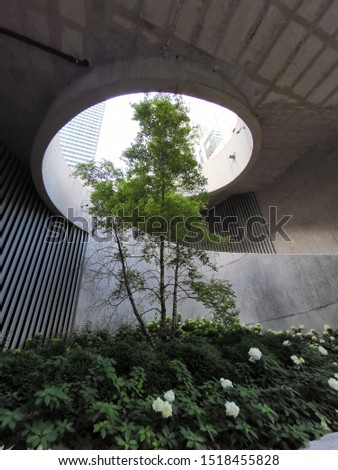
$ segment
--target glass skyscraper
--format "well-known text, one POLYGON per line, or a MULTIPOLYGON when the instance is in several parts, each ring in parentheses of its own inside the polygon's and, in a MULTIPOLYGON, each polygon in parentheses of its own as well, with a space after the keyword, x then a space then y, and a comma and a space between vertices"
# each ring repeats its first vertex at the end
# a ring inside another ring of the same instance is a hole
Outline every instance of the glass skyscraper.
POLYGON ((105 107, 105 102, 102 102, 85 110, 74 118, 59 131, 61 149, 66 162, 73 169, 78 163, 87 163, 95 158, 96 151, 102 123, 105 107))

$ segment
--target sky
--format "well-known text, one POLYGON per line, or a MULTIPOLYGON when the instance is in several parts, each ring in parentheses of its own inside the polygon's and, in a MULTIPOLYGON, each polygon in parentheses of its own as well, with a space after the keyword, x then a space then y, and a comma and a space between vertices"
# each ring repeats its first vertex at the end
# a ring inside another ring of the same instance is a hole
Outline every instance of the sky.
MULTIPOLYGON (((129 104, 140 101, 144 98, 144 93, 137 93, 113 98, 106 101, 106 106, 99 139, 95 160, 100 160, 105 159, 112 160, 116 166, 124 167, 120 158, 122 153, 131 143, 135 138, 138 131, 138 123, 132 120, 133 110, 129 104)), ((233 112, 214 104, 195 98, 185 96, 184 98, 186 103, 191 110, 189 114, 192 121, 208 129, 215 128, 220 128, 224 142, 228 141, 236 124, 237 117, 233 112)))

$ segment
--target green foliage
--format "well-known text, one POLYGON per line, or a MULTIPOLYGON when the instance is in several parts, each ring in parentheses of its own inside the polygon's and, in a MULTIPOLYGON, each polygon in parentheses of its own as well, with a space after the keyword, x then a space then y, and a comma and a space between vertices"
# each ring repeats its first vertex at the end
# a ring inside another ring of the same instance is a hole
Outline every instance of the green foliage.
POLYGON ((20 423, 24 417, 24 415, 20 410, 20 408, 18 408, 12 411, 7 409, 5 409, 0 411, 2 417, 1 420, 1 426, 4 428, 8 427, 13 432, 19 422, 20 423))
MULTIPOLYGON (((137 330, 126 330, 117 337, 111 336, 107 330, 92 330, 88 328, 67 338, 58 338, 56 351, 55 340, 28 342, 28 347, 18 351, 5 351, 0 354, 0 441, 3 448, 26 449, 199 449, 296 449, 328 432, 338 431, 337 391, 327 383, 338 375, 337 331, 326 329, 324 335, 308 334, 296 328, 291 332, 263 332, 259 326, 243 328, 227 329, 215 320, 201 319, 179 322, 178 336, 169 343, 156 342, 154 349, 138 336, 137 330), (171 412, 165 415, 152 407, 155 401, 168 404, 171 412), (263 356, 253 361, 249 361, 251 348, 258 348, 263 356), (239 408, 239 413, 232 413, 225 407, 226 403, 239 408), (296 364, 289 358, 293 355, 304 358, 304 362, 296 364), (25 386, 20 386, 20 378, 25 386)), ((153 321, 149 328, 155 335, 158 325, 153 321)))
POLYGON ((213 279, 209 282, 193 281, 192 286, 197 296, 197 300, 201 302, 204 306, 212 312, 213 318, 219 324, 228 329, 235 329, 239 327, 239 313, 236 307, 235 300, 235 295, 229 283, 215 279, 213 279))
POLYGON ((183 363, 190 371, 194 371, 194 380, 196 384, 201 384, 208 380, 222 376, 226 367, 222 355, 217 347, 201 338, 200 340, 191 338, 183 341, 175 341, 162 346, 162 350, 166 357, 170 359, 177 359, 183 363))
POLYGON ((61 386, 51 385, 53 386, 48 386, 42 390, 36 392, 35 396, 37 397, 35 401, 35 405, 40 406, 45 406, 51 409, 55 409, 69 405, 70 400, 67 391, 67 387, 63 385, 61 386))
POLYGON ((28 448, 39 449, 47 449, 56 441, 58 437, 58 433, 56 427, 53 422, 34 421, 33 424, 26 424, 21 436, 26 437, 26 443, 28 448))
MULTIPOLYGON (((159 333, 162 341, 173 338, 176 334, 178 303, 187 297, 203 303, 213 314, 215 319, 224 326, 238 327, 238 314, 234 304, 234 294, 229 285, 216 281, 209 283, 203 282, 201 271, 217 270, 209 259, 207 252, 199 247, 206 238, 214 242, 226 242, 225 238, 210 233, 202 214, 206 206, 208 197, 206 190, 207 179, 202 175, 201 166, 196 160, 194 153, 195 130, 191 127, 187 109, 181 97, 158 93, 153 99, 146 95, 143 101, 132 105, 134 112, 133 119, 138 121, 140 129, 135 140, 122 154, 126 165, 126 172, 115 169, 111 162, 80 164, 74 174, 81 177, 85 184, 92 187, 90 213, 95 215, 98 227, 109 232, 114 242, 110 254, 102 259, 102 268, 114 281, 114 287, 106 300, 110 308, 117 308, 123 300, 129 300, 132 312, 141 326, 141 332, 152 345, 152 338, 144 324, 142 308, 135 302, 135 293, 142 293, 142 297, 161 318, 159 333), (134 243, 123 243, 126 229, 133 233, 134 243), (139 271, 131 261, 131 257, 143 260, 143 268, 139 271), (171 323, 169 327, 166 320, 169 316, 171 323)), ((96 259, 95 273, 99 270, 96 259)))

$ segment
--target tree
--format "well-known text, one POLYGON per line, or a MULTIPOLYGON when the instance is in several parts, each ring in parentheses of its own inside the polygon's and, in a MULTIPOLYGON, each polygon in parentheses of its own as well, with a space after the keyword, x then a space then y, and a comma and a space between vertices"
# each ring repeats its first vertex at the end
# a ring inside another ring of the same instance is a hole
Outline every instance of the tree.
MULTIPOLYGON (((208 197, 205 190, 206 180, 202 175, 201 168, 194 156, 194 130, 191 126, 187 110, 181 97, 158 94, 153 98, 146 97, 142 102, 132 105, 134 112, 133 119, 139 122, 140 129, 134 142, 122 155, 126 165, 126 172, 118 171, 111 162, 83 164, 78 166, 75 174, 83 179, 85 183, 93 188, 90 211, 96 218, 98 227, 112 234, 115 244, 115 249, 111 256, 115 267, 108 272, 115 278, 116 285, 110 297, 119 303, 124 298, 128 298, 133 312, 148 340, 152 341, 143 318, 143 313, 135 300, 135 293, 144 292, 151 309, 159 312, 161 337, 164 341, 170 334, 167 330, 168 300, 171 299, 171 338, 175 335, 179 302, 186 298, 195 298, 207 305, 205 283, 202 279, 201 266, 215 270, 215 266, 211 263, 206 251, 197 247, 198 243, 207 237, 215 242, 223 240, 210 232, 200 212, 206 207, 208 197), (128 231, 132 231, 135 251, 131 252, 124 239, 128 231), (140 270, 130 265, 130 258, 142 260, 148 268, 140 270)), ((230 286, 225 282, 226 298, 233 296, 230 286)), ((218 290, 222 288, 219 282, 218 290)))

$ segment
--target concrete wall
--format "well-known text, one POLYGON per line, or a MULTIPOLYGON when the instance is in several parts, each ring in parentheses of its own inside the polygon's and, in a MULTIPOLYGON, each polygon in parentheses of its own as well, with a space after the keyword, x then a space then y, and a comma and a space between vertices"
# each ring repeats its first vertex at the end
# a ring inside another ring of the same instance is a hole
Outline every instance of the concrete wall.
POLYGON ((216 193, 231 183, 244 171, 250 160, 253 149, 253 139, 250 130, 242 119, 238 117, 236 125, 231 138, 227 144, 217 153, 205 162, 202 166, 204 176, 208 178, 207 190, 209 194, 216 193))
POLYGON ((238 299, 238 306, 241 312, 241 319, 243 323, 250 324, 260 322, 264 328, 286 329, 293 325, 303 324, 308 328, 313 328, 320 331, 324 324, 329 324, 338 329, 338 291, 337 287, 338 271, 338 257, 334 256, 254 254, 237 254, 223 253, 218 255, 219 274, 232 283, 238 299))
MULTIPOLYGON (((327 148, 321 150, 321 157, 318 156, 318 151, 310 151, 293 165, 276 181, 266 190, 255 193, 259 205, 263 216, 269 219, 269 206, 277 206, 278 212, 278 217, 289 214, 293 217, 284 227, 292 241, 286 242, 278 235, 274 244, 277 253, 295 253, 338 254, 338 148, 327 148)), ((274 232, 271 236, 274 240, 274 232)))
POLYGON ((72 171, 65 161, 60 145, 60 141, 59 134, 56 134, 48 146, 45 153, 42 167, 43 181, 54 207, 54 211, 61 214, 81 229, 88 232, 88 226, 87 222, 88 216, 86 209, 90 202, 90 191, 88 187, 82 185, 82 181, 72 175, 72 171))
MULTIPOLYGON (((338 291, 337 287, 338 271, 338 256, 332 256, 255 254, 209 253, 217 264, 219 270, 217 277, 227 280, 232 284, 236 295, 242 323, 249 324, 260 322, 264 328, 286 329, 293 325, 304 324, 308 329, 314 328, 320 331, 325 323, 338 328, 338 291)), ((87 250, 87 254, 76 319, 77 326, 81 326, 87 321, 94 323, 107 324, 115 331, 122 324, 130 324, 133 320, 129 305, 126 301, 115 311, 107 299, 114 284, 109 272, 107 263, 110 247, 107 243, 95 243, 91 238, 87 250)), ((199 304, 190 300, 186 300, 178 307, 184 319, 207 316, 208 312, 199 304)), ((146 310, 150 306, 139 297, 136 302, 146 310)), ((206 277, 211 276, 210 272, 204 272, 206 277)), ((153 318, 153 313, 146 318, 153 318)), ((142 271, 142 265, 137 267, 142 271)))

